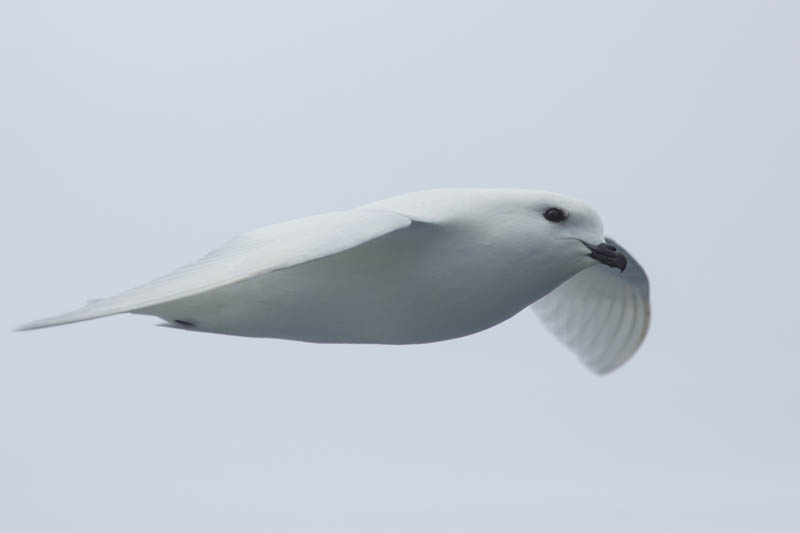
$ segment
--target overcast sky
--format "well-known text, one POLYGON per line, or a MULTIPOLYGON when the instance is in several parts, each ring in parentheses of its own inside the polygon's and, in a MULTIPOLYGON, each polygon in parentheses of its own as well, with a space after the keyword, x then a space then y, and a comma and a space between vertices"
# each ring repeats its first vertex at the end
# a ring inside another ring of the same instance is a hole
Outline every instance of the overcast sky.
POLYGON ((9 532, 274 531, 286 532, 479 531, 800 531, 800 429, 797 200, 800 169, 800 3, 791 1, 470 2, 255 2, 27 0, 2 7, 0 109, 4 302, 0 311, 0 530, 9 532), (128 315, 42 331, 11 334, 11 327, 141 283, 197 258, 243 230, 429 187, 491 187, 547 189, 579 197, 598 208, 608 233, 635 254, 651 276, 653 319, 649 336, 634 360, 609 377, 596 377, 544 330, 529 310, 487 332, 448 342, 413 347, 331 346, 198 334, 153 327, 154 318, 128 315))

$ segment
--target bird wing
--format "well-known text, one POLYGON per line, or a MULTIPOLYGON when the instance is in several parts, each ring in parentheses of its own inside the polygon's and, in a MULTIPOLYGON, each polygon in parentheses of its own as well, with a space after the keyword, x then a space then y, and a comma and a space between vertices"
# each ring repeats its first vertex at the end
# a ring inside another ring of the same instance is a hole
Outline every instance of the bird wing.
POLYGON ((282 269, 318 259, 350 249, 382 236, 411 225, 413 221, 408 217, 394 212, 368 209, 355 209, 318 215, 260 228, 240 235, 196 262, 143 285, 104 299, 92 300, 79 310, 22 325, 17 330, 28 330, 93 319, 138 310, 201 293, 238 282, 265 273, 282 269))
POLYGON ((544 324, 558 339, 577 354, 583 363, 598 374, 608 373, 619 367, 634 354, 645 338, 650 323, 649 280, 641 266, 625 249, 610 239, 606 240, 624 253, 628 261, 625 271, 621 272, 599 264, 582 271, 530 306, 544 324))

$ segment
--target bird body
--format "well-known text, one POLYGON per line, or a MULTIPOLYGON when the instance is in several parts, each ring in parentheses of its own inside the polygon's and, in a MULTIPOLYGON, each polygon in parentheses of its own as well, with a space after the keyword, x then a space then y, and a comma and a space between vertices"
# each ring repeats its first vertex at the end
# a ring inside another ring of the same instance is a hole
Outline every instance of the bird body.
MULTIPOLYGON (((171 326, 189 330, 255 337, 271 337, 323 343, 415 344, 466 336, 498 324, 539 300, 549 305, 541 311, 560 329, 558 305, 544 297, 574 278, 589 286, 568 297, 573 306, 599 282, 605 295, 597 296, 614 312, 614 300, 628 287, 642 303, 627 299, 618 318, 599 329, 625 329, 625 343, 612 334, 604 345, 620 344, 595 370, 606 371, 631 355, 641 342, 649 320, 648 285, 642 269, 634 262, 632 272, 614 272, 605 265, 625 268, 625 257, 605 241, 599 216, 586 204, 554 193, 495 189, 444 189, 407 194, 348 210, 313 216, 244 233, 198 262, 142 286, 105 299, 90 302, 82 309, 21 327, 32 329, 126 312, 159 316, 171 326), (588 281, 577 275, 589 269, 588 281)), ((584 330, 599 318, 590 316, 577 325, 584 330)), ((567 334, 553 331, 575 350, 567 334)))

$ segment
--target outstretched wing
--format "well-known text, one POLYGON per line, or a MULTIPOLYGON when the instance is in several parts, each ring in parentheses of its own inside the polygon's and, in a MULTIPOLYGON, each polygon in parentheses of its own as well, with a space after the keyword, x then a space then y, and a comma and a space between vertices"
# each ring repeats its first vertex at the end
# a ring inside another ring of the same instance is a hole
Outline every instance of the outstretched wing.
POLYGON ((576 353, 584 364, 598 374, 608 373, 619 367, 634 354, 645 338, 650 320, 649 281, 641 265, 624 248, 610 239, 606 240, 626 255, 629 264, 623 273, 601 264, 588 268, 568 280, 531 306, 548 329, 563 343, 576 353))
POLYGON ((412 219, 394 212, 364 209, 355 209, 308 217, 266 227, 243 233, 193 264, 185 266, 170 274, 112 297, 91 301, 79 310, 22 325, 17 330, 28 330, 93 319, 137 310, 194 295, 241 281, 254 276, 311 261, 344 251, 410 225, 412 219))

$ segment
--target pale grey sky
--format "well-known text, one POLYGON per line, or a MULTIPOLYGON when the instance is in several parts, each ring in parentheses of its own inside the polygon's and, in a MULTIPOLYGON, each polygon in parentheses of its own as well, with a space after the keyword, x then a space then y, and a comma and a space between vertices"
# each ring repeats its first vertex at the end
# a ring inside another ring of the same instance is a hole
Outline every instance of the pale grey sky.
POLYGON ((2 225, 6 228, 0 369, 0 530, 17 532, 264 531, 615 531, 797 531, 800 526, 800 434, 797 180, 800 169, 800 4, 791 1, 469 2, 196 2, 165 0, 132 3, 29 1, 4 6, 0 17, 2 225), (654 322, 648 339, 632 362, 608 377, 593 376, 526 311, 495 329, 457 341, 412 347, 330 346, 196 334, 152 327, 153 318, 128 316, 23 334, 9 334, 10 327, 140 283, 203 255, 238 232, 273 222, 356 205, 402 192, 444 186, 548 189, 582 198, 599 209, 609 235, 626 245, 647 268, 651 281, 654 322))

